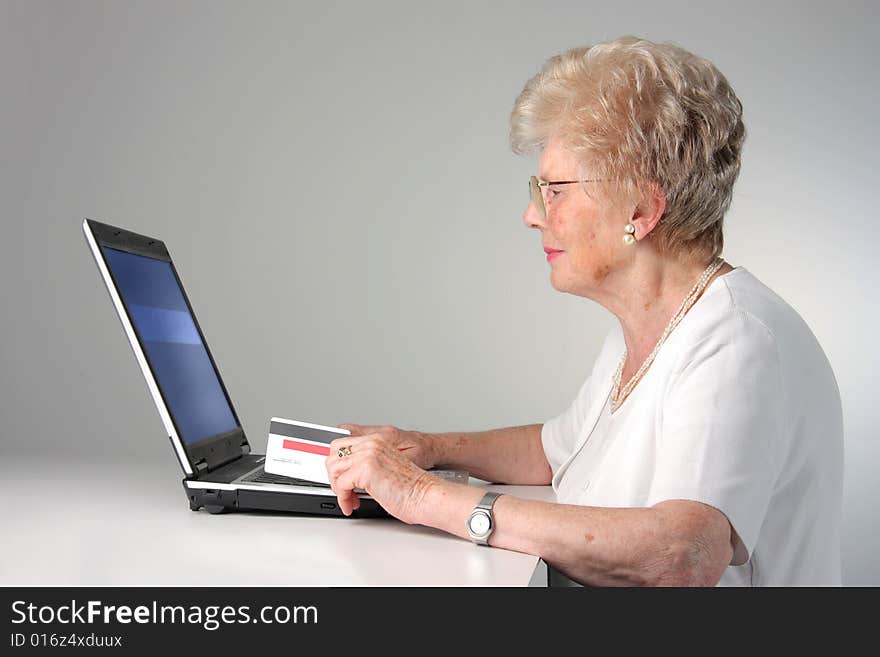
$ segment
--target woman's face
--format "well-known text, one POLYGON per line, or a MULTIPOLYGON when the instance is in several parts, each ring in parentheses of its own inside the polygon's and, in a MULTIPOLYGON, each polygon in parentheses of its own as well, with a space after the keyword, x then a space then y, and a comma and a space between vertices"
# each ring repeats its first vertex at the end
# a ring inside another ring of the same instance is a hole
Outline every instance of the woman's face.
MULTIPOLYGON (((624 229, 635 206, 616 207, 598 194, 587 196, 581 183, 542 188, 547 217, 543 219, 534 204, 530 202, 523 216, 525 225, 541 230, 544 250, 561 251, 547 255, 551 271, 551 283, 556 290, 595 299, 595 292, 602 289, 604 281, 618 266, 631 258, 623 241, 624 229)), ((592 178, 588 171, 582 173, 575 158, 559 140, 551 140, 545 147, 540 160, 538 177, 546 181, 566 181, 592 178)), ((587 181, 586 186, 599 184, 587 181)))

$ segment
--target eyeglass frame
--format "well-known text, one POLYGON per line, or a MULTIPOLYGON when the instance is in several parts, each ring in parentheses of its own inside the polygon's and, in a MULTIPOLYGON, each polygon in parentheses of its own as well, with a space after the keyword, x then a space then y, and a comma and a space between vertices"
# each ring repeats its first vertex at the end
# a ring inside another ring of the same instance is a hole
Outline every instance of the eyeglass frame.
POLYGON ((560 181, 544 181, 536 176, 532 175, 529 180, 530 197, 536 208, 543 219, 547 219, 547 214, 543 195, 541 191, 541 187, 548 187, 552 185, 565 185, 578 183, 595 182, 600 182, 605 179, 591 179, 560 181))

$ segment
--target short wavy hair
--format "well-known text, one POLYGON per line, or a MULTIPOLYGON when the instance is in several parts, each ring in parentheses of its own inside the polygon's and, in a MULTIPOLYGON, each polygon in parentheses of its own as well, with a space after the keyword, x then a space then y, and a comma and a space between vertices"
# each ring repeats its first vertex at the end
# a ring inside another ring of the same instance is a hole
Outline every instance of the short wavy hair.
POLYGON ((562 139, 591 177, 606 179, 635 199, 647 180, 660 185, 666 196, 666 211, 650 236, 661 253, 706 258, 719 255, 723 247, 722 221, 731 201, 733 187, 739 173, 745 129, 742 119, 742 105, 727 80, 712 63, 677 46, 626 36, 603 44, 576 48, 550 58, 539 73, 529 80, 516 100, 511 116, 510 142, 515 153, 524 154, 542 149, 552 137, 562 139))

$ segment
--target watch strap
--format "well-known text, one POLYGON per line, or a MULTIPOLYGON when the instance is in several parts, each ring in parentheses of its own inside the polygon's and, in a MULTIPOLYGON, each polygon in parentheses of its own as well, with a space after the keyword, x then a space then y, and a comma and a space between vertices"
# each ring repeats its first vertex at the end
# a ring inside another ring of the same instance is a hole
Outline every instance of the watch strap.
POLYGON ((490 511, 498 497, 502 495, 501 493, 493 492, 487 492, 475 508, 481 508, 490 511))

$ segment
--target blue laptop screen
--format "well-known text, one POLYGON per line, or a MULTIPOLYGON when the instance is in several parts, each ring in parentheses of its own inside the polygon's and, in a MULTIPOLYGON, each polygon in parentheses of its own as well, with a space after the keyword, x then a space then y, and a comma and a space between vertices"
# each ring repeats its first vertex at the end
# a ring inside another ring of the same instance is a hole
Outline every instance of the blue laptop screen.
POLYGON ((238 424, 201 338, 170 263, 106 247, 101 247, 119 292, 181 439, 188 444, 235 429, 238 424))

